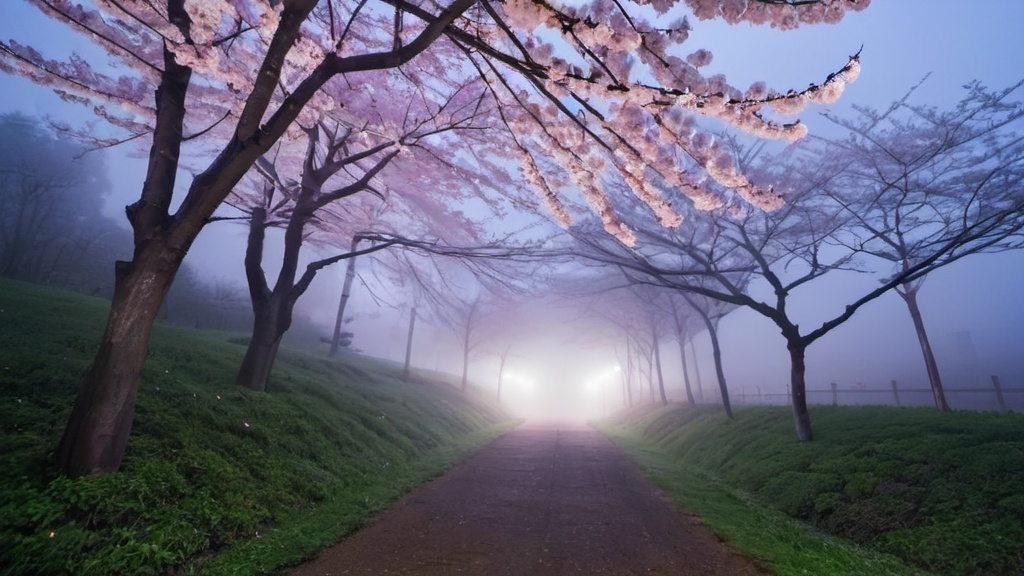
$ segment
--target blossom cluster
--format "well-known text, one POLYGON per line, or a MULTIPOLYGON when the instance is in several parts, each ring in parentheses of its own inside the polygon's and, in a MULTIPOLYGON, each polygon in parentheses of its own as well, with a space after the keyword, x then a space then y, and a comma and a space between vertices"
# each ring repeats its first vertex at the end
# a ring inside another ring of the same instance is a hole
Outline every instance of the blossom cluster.
MULTIPOLYGON (((676 191, 702 210, 723 207, 719 188, 734 190, 754 207, 767 210, 779 207, 780 197, 751 183, 722 144, 693 118, 702 117, 762 138, 795 141, 807 133, 803 123, 770 121, 767 111, 790 117, 811 104, 832 104, 860 71, 857 57, 820 84, 801 91, 776 92, 760 81, 744 91, 729 84, 724 76, 701 73, 714 57, 709 50, 688 48, 690 22, 669 13, 685 5, 697 20, 712 18, 791 29, 802 25, 838 22, 847 11, 865 9, 870 0, 823 0, 814 3, 743 0, 593 0, 563 3, 558 0, 507 0, 469 9, 411 63, 390 74, 376 68, 340 75, 303 102, 295 124, 283 141, 302 141, 304 129, 327 118, 358 129, 350 142, 364 147, 390 141, 406 156, 415 142, 417 116, 391 113, 433 102, 432 112, 477 106, 466 93, 450 91, 449 75, 481 79, 498 107, 490 111, 511 131, 513 143, 502 152, 520 161, 522 179, 540 195, 559 222, 569 222, 567 192, 575 189, 611 232, 628 244, 632 236, 615 213, 608 183, 624 184, 664 227, 680 226, 682 219, 663 189, 676 191)), ((251 97, 259 73, 275 76, 268 116, 328 59, 383 55, 405 46, 445 12, 446 6, 417 2, 396 19, 394 6, 322 0, 305 21, 279 71, 262 65, 290 3, 276 0, 184 0, 185 15, 168 13, 168 4, 146 0, 98 0, 84 7, 71 0, 29 0, 43 11, 85 33, 129 70, 107 70, 81 59, 49 60, 30 46, 11 42, 0 46, 0 68, 56 88, 68 100, 92 103, 96 115, 133 134, 144 133, 156 117, 151 95, 161 80, 165 51, 192 73, 186 101, 188 131, 218 137, 231 130, 251 97)))
MULTIPOLYGON (((537 147, 563 167, 570 180, 605 224, 605 228, 629 244, 629 237, 612 209, 599 172, 579 168, 598 155, 648 208, 663 227, 678 227, 682 218, 651 182, 655 174, 668 187, 690 198, 697 209, 720 209, 727 203, 717 190, 729 188, 758 209, 773 210, 782 205, 781 197, 772 190, 752 184, 720 142, 693 121, 696 114, 758 137, 793 142, 806 135, 806 127, 800 122, 781 123, 769 120, 762 113, 768 108, 784 117, 797 114, 809 104, 831 104, 859 74, 859 61, 856 56, 822 83, 801 91, 775 92, 759 81, 744 92, 730 85, 722 75, 705 76, 698 70, 711 62, 711 52, 700 48, 682 59, 675 48, 687 41, 689 25, 683 18, 664 29, 625 12, 623 6, 608 0, 562 6, 535 0, 508 0, 501 4, 507 23, 528 34, 523 44, 533 62, 544 66, 544 91, 563 101, 578 100, 592 111, 572 118, 556 114, 544 115, 543 127, 525 120, 509 126, 520 133, 534 135, 537 147), (571 60, 558 55, 551 41, 538 40, 542 27, 558 31, 577 56, 571 60), (598 135, 604 146, 566 148, 566 133, 598 135)), ((864 9, 866 1, 840 0, 821 2, 811 9, 803 5, 750 3, 744 0, 686 1, 698 19, 718 17, 733 23, 745 21, 787 29, 803 24, 837 21, 846 11, 864 9)), ((526 181, 549 197, 552 187, 541 182, 542 172, 531 168, 526 181)), ((662 14, 676 3, 667 1, 651 5, 662 14)))

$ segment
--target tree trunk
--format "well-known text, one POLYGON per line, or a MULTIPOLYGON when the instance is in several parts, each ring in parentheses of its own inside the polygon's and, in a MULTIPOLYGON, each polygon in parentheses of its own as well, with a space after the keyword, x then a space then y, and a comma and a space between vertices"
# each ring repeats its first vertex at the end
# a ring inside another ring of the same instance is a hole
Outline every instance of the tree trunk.
POLYGON ((720 344, 717 335, 717 328, 716 323, 702 307, 694 305, 691 301, 691 306, 701 317, 708 331, 712 346, 713 354, 713 358, 721 396, 723 408, 728 418, 733 419, 733 415, 722 362, 720 344))
POLYGON ((255 318, 252 333, 247 350, 236 377, 236 384, 257 391, 265 391, 267 387, 283 333, 278 330, 277 314, 277 307, 271 302, 266 302, 259 305, 254 305, 255 318))
POLYGON ((699 367, 699 363, 696 355, 695 344, 691 338, 690 343, 691 352, 693 359, 695 377, 697 384, 698 399, 703 403, 704 400, 702 384, 699 367))
POLYGON ((813 439, 807 403, 805 375, 805 356, 806 346, 796 337, 789 337, 787 341, 787 347, 789 351, 791 360, 791 399, 792 411, 797 438, 800 442, 807 442, 813 439))
POLYGON ((940 411, 948 411, 949 407, 944 394, 944 390, 936 360, 929 341, 917 300, 917 288, 905 287, 903 291, 897 289, 897 292, 903 299, 907 305, 910 314, 917 334, 930 383, 933 393, 936 409, 940 411))
POLYGON ((236 384, 257 391, 266 390, 282 337, 290 327, 293 308, 302 291, 295 289, 295 279, 302 242, 304 225, 310 218, 308 211, 299 200, 291 215, 285 233, 285 243, 282 259, 282 265, 273 291, 269 290, 262 266, 266 225, 266 211, 262 208, 253 208, 244 262, 251 304, 254 315, 253 327, 249 345, 236 377, 236 384))
POLYGON ((411 375, 411 359, 416 317, 416 308, 415 306, 411 308, 410 324, 407 339, 403 377, 403 382, 409 382, 411 375))
POLYGON ((654 358, 653 345, 652 349, 647 356, 647 376, 649 399, 650 403, 655 403, 655 392, 654 369, 654 358))
POLYGON ((685 340, 681 334, 677 337, 682 365, 684 385, 688 403, 692 406, 696 404, 692 390, 688 370, 688 363, 686 357, 686 353, 685 340))
POLYGON ((115 277, 115 289, 105 330, 98 351, 79 388, 73 408, 56 452, 56 463, 61 472, 71 477, 100 472, 115 472, 122 460, 133 420, 139 377, 147 354, 151 329, 159 312, 160 306, 174 278, 184 253, 168 250, 163 242, 153 241, 131 262, 118 262, 115 277))
POLYGON ((665 390, 663 374, 660 355, 659 345, 656 333, 652 333, 652 340, 653 352, 658 381, 658 386, 660 394, 661 403, 664 405, 668 404, 667 396, 665 390))
POLYGON ((463 352, 463 364, 461 382, 461 390, 464 394, 467 390, 468 386, 468 371, 469 353, 468 348, 463 352))
POLYGON ((501 401, 501 395, 503 380, 504 372, 504 368, 508 352, 507 350, 500 357, 499 371, 497 384, 496 397, 496 401, 499 405, 501 401))
POLYGON ((625 399, 629 408, 632 408, 634 403, 633 398, 632 382, 633 376, 633 357, 631 341, 627 335, 626 358, 626 366, 623 379, 625 395, 625 399))
MULTIPOLYGON (((340 345, 341 334, 345 311, 350 294, 355 274, 355 269, 356 257, 354 256, 348 259, 342 293, 340 298, 336 320, 332 337, 331 345, 328 356, 332 357, 336 355, 340 345)), ((351 244, 351 252, 355 252, 357 248, 359 239, 354 237, 351 244)))
POLYGON ((712 345, 714 362, 724 411, 731 420, 734 417, 731 408, 731 403, 724 373, 724 369, 721 356, 721 351, 719 341, 717 337, 717 330, 714 326, 714 322, 709 319, 708 324, 709 333, 712 345))

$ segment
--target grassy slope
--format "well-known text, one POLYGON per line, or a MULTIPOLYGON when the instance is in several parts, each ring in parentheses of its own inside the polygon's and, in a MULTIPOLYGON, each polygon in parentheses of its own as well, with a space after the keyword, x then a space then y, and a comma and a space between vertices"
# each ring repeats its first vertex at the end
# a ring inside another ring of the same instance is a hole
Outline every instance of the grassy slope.
POLYGON ((282 350, 268 394, 236 388, 233 376, 244 352, 235 335, 158 327, 141 382, 135 422, 122 472, 71 481, 53 476, 49 461, 70 408, 75 388, 94 351, 105 316, 105 301, 0 279, 0 572, 7 574, 80 574, 155 573, 172 567, 205 574, 263 573, 299 561, 359 526, 365 518, 413 486, 441 473, 447 466, 511 425, 504 414, 485 402, 465 398, 450 387, 427 383, 408 385, 399 383, 400 367, 356 356, 335 360, 293 350, 282 350))
POLYGON ((746 552, 759 556, 779 574, 904 574, 921 570, 944 575, 1024 575, 1024 415, 967 412, 939 413, 932 410, 879 407, 813 407, 811 414, 816 436, 812 443, 795 442, 789 409, 778 407, 743 408, 732 423, 718 409, 674 406, 640 409, 620 415, 606 430, 626 447, 665 489, 746 552), (790 516, 868 548, 867 555, 837 539, 823 537, 788 520, 790 516), (902 567, 889 554, 916 568, 902 567))

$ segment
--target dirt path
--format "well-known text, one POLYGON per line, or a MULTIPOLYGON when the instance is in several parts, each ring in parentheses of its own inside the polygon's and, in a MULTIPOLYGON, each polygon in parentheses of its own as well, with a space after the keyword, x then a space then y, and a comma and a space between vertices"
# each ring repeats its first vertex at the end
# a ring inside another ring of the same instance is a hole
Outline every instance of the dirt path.
POLYGON ((691 517, 677 511, 641 474, 629 457, 598 432, 581 425, 528 424, 511 431, 444 476, 411 492, 357 533, 295 570, 293 576, 365 574, 470 575, 608 575, 643 574, 736 576, 766 574, 750 560, 736 554, 691 517))

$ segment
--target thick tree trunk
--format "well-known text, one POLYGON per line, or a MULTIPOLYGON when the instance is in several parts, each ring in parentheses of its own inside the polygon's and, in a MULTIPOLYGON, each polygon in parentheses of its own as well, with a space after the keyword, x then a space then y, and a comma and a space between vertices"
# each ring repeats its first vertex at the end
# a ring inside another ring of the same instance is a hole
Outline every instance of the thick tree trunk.
POLYGON ((255 319, 252 333, 247 350, 236 377, 236 384, 257 391, 265 391, 267 387, 283 333, 277 327, 277 308, 271 301, 258 306, 254 305, 255 319))
POLYGON ((99 472, 115 472, 122 460, 133 420, 139 378, 148 350, 150 333, 162 303, 180 264, 183 253, 170 252, 161 242, 151 244, 131 262, 118 262, 114 293, 106 327, 97 353, 81 384, 70 416, 56 452, 56 462, 60 472, 73 477, 99 472))
MULTIPOLYGON (((140 200, 125 210, 133 229, 134 251, 132 262, 116 262, 114 293, 105 330, 95 357, 80 386, 71 414, 56 452, 56 463, 60 472, 73 477, 99 472, 115 472, 120 466, 133 420, 139 378, 148 350, 150 334, 162 303, 189 247, 205 222, 205 217, 188 221, 175 239, 169 232, 168 208, 176 179, 187 90, 191 77, 191 70, 176 63, 173 54, 164 49, 164 69, 155 97, 157 115, 145 181, 140 200)), ((183 4, 175 3, 168 10, 184 12, 183 4)))
POLYGON ((936 360, 929 341, 917 300, 917 289, 906 287, 903 291, 896 290, 906 303, 915 327, 933 394, 936 409, 940 411, 948 411, 949 407, 944 394, 944 390, 936 360))
POLYGON ((293 307, 302 291, 295 289, 295 280, 300 252, 303 240, 302 235, 305 223, 310 218, 300 201, 293 211, 286 229, 282 264, 274 290, 269 290, 262 266, 266 226, 266 211, 262 208, 253 209, 250 221, 250 226, 244 263, 254 319, 249 345, 236 377, 236 384, 257 391, 266 391, 281 340, 291 325, 293 307))
POLYGON ((806 346, 796 338, 789 338, 787 342, 787 347, 789 351, 791 360, 791 402, 795 428, 798 441, 807 442, 813 439, 807 403, 805 375, 805 356, 806 346))

